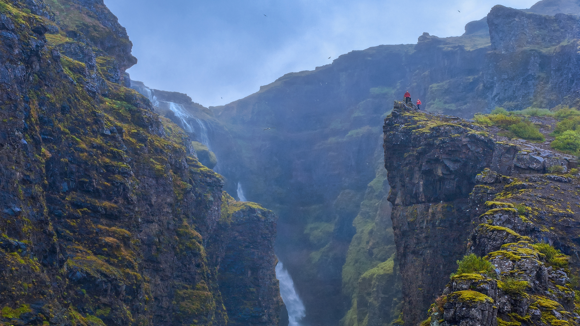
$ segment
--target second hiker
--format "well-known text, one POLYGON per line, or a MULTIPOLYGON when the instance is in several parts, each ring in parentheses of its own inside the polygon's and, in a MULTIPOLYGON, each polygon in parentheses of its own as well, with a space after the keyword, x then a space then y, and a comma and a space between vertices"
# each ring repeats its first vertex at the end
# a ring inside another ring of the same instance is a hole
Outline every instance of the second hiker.
POLYGON ((419 111, 421 108, 422 103, 420 99, 418 99, 417 102, 417 107, 419 111))
POLYGON ((405 104, 407 104, 412 103, 411 96, 409 92, 410 91, 406 91, 405 95, 404 93, 405 100, 405 104))

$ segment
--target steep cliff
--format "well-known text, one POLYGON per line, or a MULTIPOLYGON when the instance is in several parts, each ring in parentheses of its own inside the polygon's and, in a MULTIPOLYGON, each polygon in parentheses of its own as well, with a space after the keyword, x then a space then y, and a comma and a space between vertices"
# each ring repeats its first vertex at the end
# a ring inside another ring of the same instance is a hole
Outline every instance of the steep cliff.
POLYGON ((131 45, 124 30, 101 1, 2 1, 0 5, 0 112, 2 123, 0 127, 0 276, 0 323, 25 325, 220 325, 277 324, 281 301, 274 273, 276 261, 273 250, 276 220, 272 213, 254 204, 234 202, 222 193, 223 179, 199 163, 194 154, 189 137, 176 125, 154 113, 149 100, 123 85, 124 70, 136 62, 130 54, 131 45), (236 288, 255 295, 244 296, 243 303, 229 292, 232 279, 236 279, 236 288), (239 247, 251 248, 241 253, 239 247))
POLYGON ((385 165, 392 190, 389 199, 393 205, 392 217, 399 266, 403 282, 403 313, 405 325, 416 325, 429 316, 431 325, 538 325, 577 324, 580 316, 576 313, 579 301, 574 297, 579 264, 577 253, 578 226, 580 213, 577 201, 580 184, 577 157, 547 149, 541 144, 506 138, 495 129, 452 117, 431 115, 395 102, 395 109, 385 121, 384 130, 385 165), (455 262, 470 254, 475 255, 463 259, 458 268, 455 262))

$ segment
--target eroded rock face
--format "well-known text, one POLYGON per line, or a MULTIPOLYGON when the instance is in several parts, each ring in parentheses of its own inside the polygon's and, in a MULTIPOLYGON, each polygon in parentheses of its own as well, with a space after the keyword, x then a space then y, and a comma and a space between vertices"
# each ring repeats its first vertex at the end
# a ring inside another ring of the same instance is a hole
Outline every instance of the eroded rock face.
MULTIPOLYGON (((0 323, 14 325, 226 325, 230 313, 242 310, 233 298, 222 295, 221 289, 230 287, 220 276, 247 276, 247 270, 256 271, 260 278, 238 277, 237 288, 259 293, 244 302, 244 307, 251 306, 258 317, 245 324, 277 325, 281 302, 274 273, 275 257, 273 251, 276 217, 255 204, 241 204, 222 199, 223 178, 199 163, 193 155, 188 136, 175 125, 157 115, 147 99, 122 85, 117 73, 135 61, 128 54, 130 43, 102 2, 50 2, 51 6, 70 4, 66 13, 82 15, 88 10, 95 14, 88 19, 109 36, 99 41, 84 34, 95 48, 95 52, 68 34, 46 34, 47 30, 60 31, 47 21, 29 13, 46 8, 41 1, 4 3, 0 7, 1 41, 0 84, 0 234, 0 323), (236 244, 254 248, 243 257, 244 271, 220 264, 224 261, 237 258, 240 254, 225 245, 222 238, 237 239, 236 244), (229 219, 221 214, 230 207, 236 207, 237 213, 229 219)), ((60 15, 59 26, 72 29, 60 15)))
POLYGON ((392 215, 398 261, 403 282, 403 313, 405 325, 416 325, 428 317, 424 324, 439 325, 505 325, 512 322, 539 325, 558 323, 578 324, 578 317, 569 275, 578 269, 579 261, 575 253, 580 249, 574 239, 578 239, 579 207, 571 204, 577 200, 578 175, 546 175, 546 164, 559 164, 567 171, 577 166, 576 157, 536 148, 531 144, 520 141, 516 144, 497 142, 486 128, 463 120, 426 114, 396 102, 394 111, 385 121, 385 162, 392 190, 389 200, 394 204, 392 215), (459 274, 448 278, 457 268, 455 261, 472 252, 490 262, 492 271, 459 274), (447 160, 451 157, 455 158, 451 165, 447 160))

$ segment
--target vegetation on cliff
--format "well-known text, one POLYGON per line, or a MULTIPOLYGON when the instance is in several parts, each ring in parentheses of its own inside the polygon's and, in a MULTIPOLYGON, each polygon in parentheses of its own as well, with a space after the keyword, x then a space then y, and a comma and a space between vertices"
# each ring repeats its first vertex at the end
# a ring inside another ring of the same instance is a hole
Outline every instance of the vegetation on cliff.
MULTIPOLYGON (((0 5, 1 53, 3 59, 0 65, 0 167, 0 267, 2 278, 0 290, 0 324, 66 325, 223 325, 240 317, 228 315, 240 308, 221 289, 225 284, 220 275, 236 275, 245 271, 228 269, 221 261, 235 254, 216 239, 233 238, 238 231, 235 224, 220 224, 223 179, 195 159, 189 137, 170 121, 155 114, 148 99, 122 85, 124 70, 134 63, 128 38, 102 1, 1 1, 0 5)), ((281 303, 274 271, 275 216, 265 210, 248 204, 252 210, 242 210, 237 216, 258 233, 262 243, 258 252, 244 260, 246 265, 262 276, 260 282, 252 282, 250 287, 262 295, 247 298, 243 306, 251 306, 259 324, 276 324, 281 303), (255 215, 268 215, 267 219, 251 219, 255 215)), ((255 239, 240 237, 237 244, 247 245, 255 239)), ((250 284, 243 279, 237 286, 247 288, 250 284)))

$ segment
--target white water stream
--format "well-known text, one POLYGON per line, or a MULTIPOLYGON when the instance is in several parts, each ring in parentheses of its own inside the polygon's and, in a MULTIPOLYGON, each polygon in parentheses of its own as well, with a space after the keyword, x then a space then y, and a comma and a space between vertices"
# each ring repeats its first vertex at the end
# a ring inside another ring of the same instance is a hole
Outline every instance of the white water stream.
POLYGON ((207 128, 205 124, 202 120, 195 118, 196 121, 200 128, 200 134, 199 132, 201 143, 204 144, 211 152, 211 148, 208 133, 207 128))
POLYGON ((159 105, 159 101, 158 101, 156 96, 152 93, 151 89, 147 88, 145 88, 145 90, 149 99, 153 105, 153 106, 158 107, 159 105))
POLYGON ((301 326, 300 322, 305 316, 305 308, 303 303, 296 291, 294 285, 292 278, 284 267, 282 262, 278 262, 276 269, 276 274, 279 281, 280 287, 280 292, 287 309, 289 318, 289 326, 301 326))
POLYGON ((246 202, 247 200, 244 193, 242 186, 240 182, 238 182, 237 189, 238 200, 242 202, 246 202))
POLYGON ((186 118, 190 117, 189 116, 186 112, 184 108, 179 104, 171 102, 167 102, 169 103, 169 109, 174 113, 176 117, 180 119, 183 125, 183 128, 188 132, 192 132, 194 131, 191 125, 187 122, 186 118))

